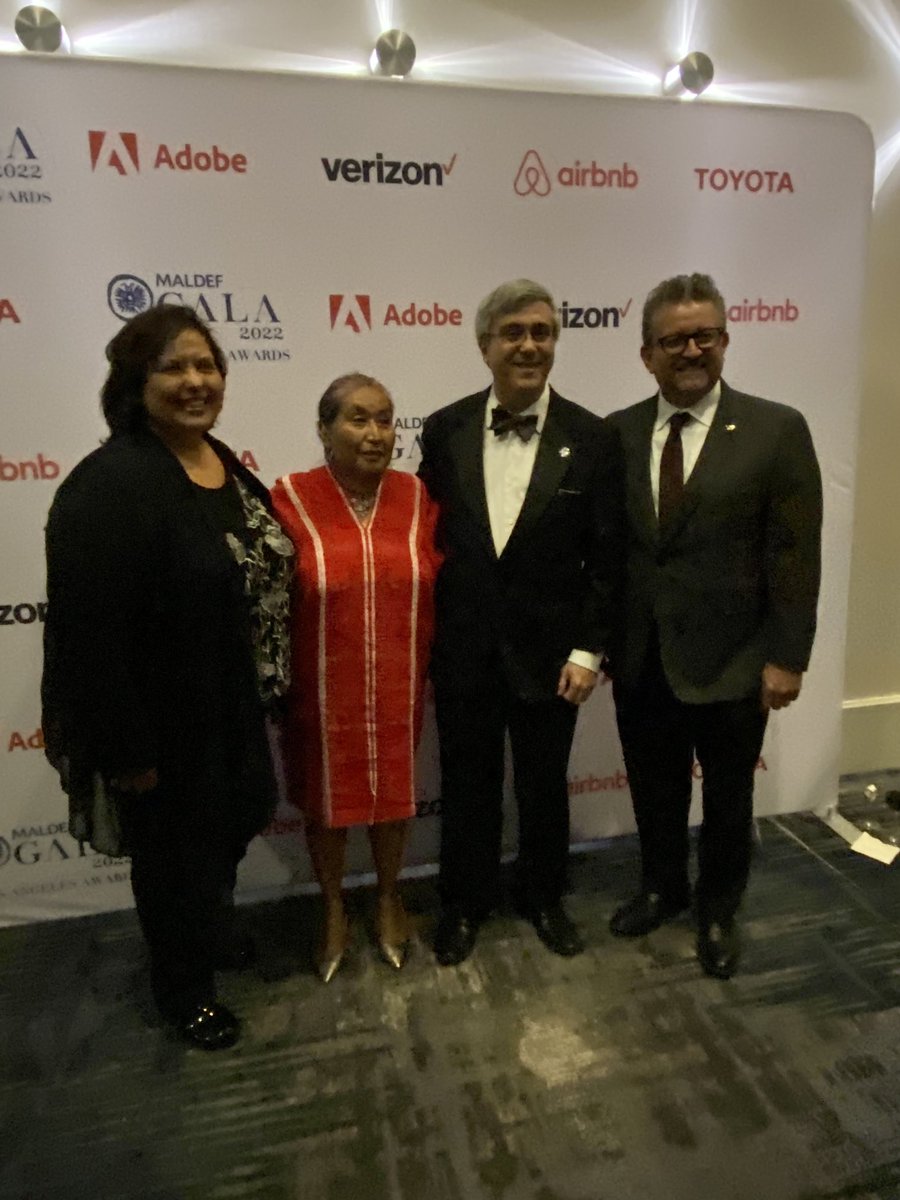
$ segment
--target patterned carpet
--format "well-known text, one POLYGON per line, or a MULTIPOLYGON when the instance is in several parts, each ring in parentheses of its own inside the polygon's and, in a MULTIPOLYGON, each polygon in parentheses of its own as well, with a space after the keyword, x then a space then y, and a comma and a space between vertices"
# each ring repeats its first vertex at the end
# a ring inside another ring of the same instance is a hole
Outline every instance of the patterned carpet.
MULTIPOLYGON (((185 1048, 156 1023, 146 990, 141 942, 132 912, 0 931, 0 1114, 2 1129, 1 1200, 624 1200, 898 1200, 900 1188, 900 870, 863 859, 811 815, 762 820, 755 872, 744 911, 745 965, 728 984, 704 978, 696 964, 688 919, 631 943, 611 938, 605 925, 618 900, 631 891, 636 868, 635 839, 619 839, 573 859, 571 908, 590 944, 584 956, 566 961, 548 954, 525 922, 503 912, 483 928, 474 956, 460 968, 437 968, 427 946, 437 904, 430 880, 407 885, 420 937, 408 966, 398 975, 378 961, 371 939, 371 894, 353 893, 356 939, 350 960, 328 988, 317 981, 308 965, 316 905, 305 897, 244 910, 262 957, 254 972, 223 976, 222 995, 245 1019, 245 1035, 234 1050, 213 1054, 185 1048)), ((872 801, 859 780, 847 782, 841 810, 886 838, 900 831, 900 815, 884 804, 884 777, 872 801)))

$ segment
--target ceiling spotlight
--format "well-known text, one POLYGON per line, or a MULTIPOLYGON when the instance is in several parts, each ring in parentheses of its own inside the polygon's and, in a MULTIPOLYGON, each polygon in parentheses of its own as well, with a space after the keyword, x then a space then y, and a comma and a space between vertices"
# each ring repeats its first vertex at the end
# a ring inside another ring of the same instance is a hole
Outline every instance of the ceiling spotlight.
POLYGON ((714 66, 709 56, 701 52, 691 52, 669 70, 663 79, 663 94, 667 96, 684 96, 689 93, 694 97, 699 96, 712 82, 714 74, 714 66))
POLYGON ((51 53, 61 50, 67 54, 70 50, 69 39, 65 29, 57 15, 50 9, 36 5, 28 5, 19 10, 15 18, 15 32, 22 45, 29 51, 51 53))
POLYGON ((402 30, 392 29, 381 34, 377 40, 369 62, 370 69, 373 74, 395 77, 407 77, 412 70, 416 56, 416 48, 413 39, 402 30))

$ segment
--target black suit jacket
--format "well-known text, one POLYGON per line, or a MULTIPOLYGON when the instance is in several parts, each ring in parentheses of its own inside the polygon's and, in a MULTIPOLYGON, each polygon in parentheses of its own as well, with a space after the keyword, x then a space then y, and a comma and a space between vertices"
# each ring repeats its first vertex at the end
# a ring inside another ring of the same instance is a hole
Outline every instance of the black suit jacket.
POLYGON ((574 648, 601 653, 608 645, 620 571, 622 536, 623 468, 617 436, 602 419, 552 391, 532 475, 519 518, 500 557, 495 553, 486 501, 483 470, 485 408, 489 390, 469 396, 430 415, 423 425, 420 475, 440 508, 439 543, 445 557, 436 585, 436 633, 432 664, 433 681, 445 694, 462 695, 480 690, 484 680, 503 672, 513 692, 523 699, 548 699, 556 695, 560 670, 574 648))
POLYGON ((767 661, 798 672, 807 668, 814 636, 819 585, 822 506, 821 478, 809 430, 803 415, 789 407, 735 391, 722 381, 719 406, 696 465, 687 482, 682 503, 661 535, 653 505, 650 476, 651 437, 657 413, 656 395, 608 417, 621 436, 626 462, 628 531, 625 604, 611 654, 614 677, 627 686, 635 683, 645 658, 653 624, 658 628, 663 666, 674 693, 686 703, 702 703, 734 699, 751 694, 759 686, 762 667, 767 661))

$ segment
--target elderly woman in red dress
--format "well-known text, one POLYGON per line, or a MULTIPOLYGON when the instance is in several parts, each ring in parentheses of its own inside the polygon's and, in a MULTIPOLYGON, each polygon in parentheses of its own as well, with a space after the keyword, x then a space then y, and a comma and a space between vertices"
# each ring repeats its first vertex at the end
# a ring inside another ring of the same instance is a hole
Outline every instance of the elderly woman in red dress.
POLYGON ((400 970, 408 949, 409 925, 396 885, 415 808, 414 756, 422 721, 423 696, 433 629, 433 587, 440 559, 434 544, 437 511, 417 477, 390 469, 395 438, 393 401, 381 383, 360 373, 336 378, 319 401, 317 430, 325 449, 326 466, 281 478, 272 492, 275 512, 296 548, 297 561, 292 623, 292 683, 282 737, 290 798, 304 811, 311 860, 323 894, 325 917, 316 955, 318 973, 327 983, 339 968, 349 939, 342 888, 347 830, 352 825, 367 825, 378 879, 376 925, 379 948, 387 963, 400 970))

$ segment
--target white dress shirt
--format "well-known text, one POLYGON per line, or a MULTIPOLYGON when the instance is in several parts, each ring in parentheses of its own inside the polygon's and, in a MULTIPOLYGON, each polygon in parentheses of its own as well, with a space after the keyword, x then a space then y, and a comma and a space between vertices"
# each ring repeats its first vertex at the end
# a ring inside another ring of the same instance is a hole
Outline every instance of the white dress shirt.
MULTIPOLYGON (((519 415, 537 415, 537 432, 526 442, 513 430, 499 436, 490 429, 493 409, 499 403, 492 387, 486 405, 483 451, 483 468, 486 499, 492 536, 496 552, 499 558, 507 543, 521 511, 534 467, 549 404, 550 390, 547 384, 540 397, 519 415)), ((570 653, 569 661, 595 672, 599 672, 600 656, 577 648, 570 653)))
POLYGON ((654 506, 657 516, 659 509, 659 481, 662 452, 670 431, 669 419, 676 412, 688 412, 693 419, 683 426, 681 433, 684 479, 686 484, 697 462, 715 415, 720 400, 721 384, 718 380, 713 389, 689 408, 678 408, 669 403, 662 395, 658 394, 658 409, 651 442, 650 472, 654 506))

